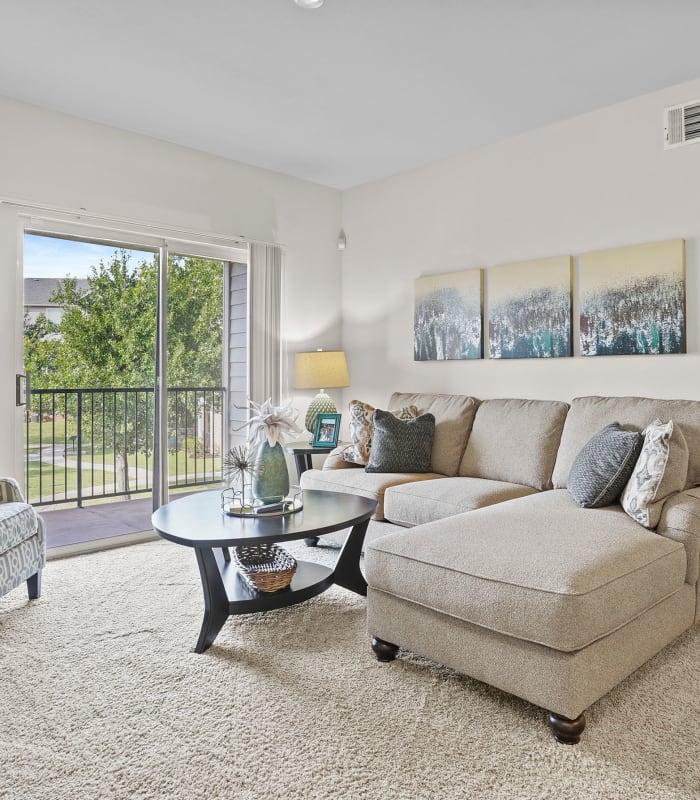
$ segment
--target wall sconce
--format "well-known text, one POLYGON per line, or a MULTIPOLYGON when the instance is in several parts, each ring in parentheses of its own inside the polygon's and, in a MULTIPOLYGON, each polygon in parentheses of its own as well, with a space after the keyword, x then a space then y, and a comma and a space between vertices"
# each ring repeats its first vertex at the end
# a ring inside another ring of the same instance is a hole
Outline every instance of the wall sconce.
POLYGON ((347 241, 346 235, 343 229, 341 227, 337 240, 337 250, 342 251, 346 249, 347 241))

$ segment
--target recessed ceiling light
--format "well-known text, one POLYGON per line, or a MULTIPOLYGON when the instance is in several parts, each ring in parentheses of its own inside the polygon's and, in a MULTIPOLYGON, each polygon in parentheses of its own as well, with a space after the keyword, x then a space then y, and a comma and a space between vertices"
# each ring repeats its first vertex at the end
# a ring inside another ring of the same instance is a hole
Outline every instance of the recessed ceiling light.
POLYGON ((299 7, 306 9, 314 9, 318 8, 322 6, 325 0, 293 0, 299 7))

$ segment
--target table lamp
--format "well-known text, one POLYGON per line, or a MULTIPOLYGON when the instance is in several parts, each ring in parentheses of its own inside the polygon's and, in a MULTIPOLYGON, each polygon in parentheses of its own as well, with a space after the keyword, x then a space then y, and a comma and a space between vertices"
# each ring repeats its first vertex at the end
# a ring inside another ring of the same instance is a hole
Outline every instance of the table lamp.
POLYGON ((313 434, 317 417, 321 413, 337 413, 337 409, 332 399, 325 392, 325 388, 341 388, 349 386, 349 379, 345 355, 344 351, 319 351, 295 353, 294 382, 294 387, 298 389, 321 389, 313 399, 308 409, 305 419, 305 428, 313 434))

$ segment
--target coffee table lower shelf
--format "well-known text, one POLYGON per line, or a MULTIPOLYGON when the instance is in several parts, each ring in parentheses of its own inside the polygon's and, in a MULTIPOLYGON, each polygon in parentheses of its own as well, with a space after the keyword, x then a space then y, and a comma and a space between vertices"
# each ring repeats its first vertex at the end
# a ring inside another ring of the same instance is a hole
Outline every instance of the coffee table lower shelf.
POLYGON ((228 597, 230 615, 243 614, 280 608, 302 602, 323 592, 333 584, 333 569, 323 565, 305 561, 298 561, 296 570, 288 588, 274 592, 258 592, 248 584, 232 562, 222 562, 217 558, 221 573, 222 581, 228 597))
MULTIPOLYGON (((303 602, 325 591, 335 583, 366 597, 366 583, 359 569, 359 552, 351 559, 343 559, 345 547, 334 569, 312 562, 298 561, 296 571, 288 588, 275 592, 258 592, 249 585, 228 557, 227 548, 195 548, 195 553, 201 576, 205 608, 201 631, 194 651, 201 654, 212 644, 229 616, 273 610, 303 602)), ((364 523, 359 541, 360 546, 364 535, 364 523)))

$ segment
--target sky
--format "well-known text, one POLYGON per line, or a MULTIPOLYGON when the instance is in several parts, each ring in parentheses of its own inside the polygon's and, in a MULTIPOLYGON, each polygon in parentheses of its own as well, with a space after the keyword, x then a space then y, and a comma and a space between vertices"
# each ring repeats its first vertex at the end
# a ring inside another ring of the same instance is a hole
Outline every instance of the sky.
MULTIPOLYGON (((90 272, 90 267, 98 265, 100 260, 109 261, 116 248, 112 245, 104 245, 30 234, 24 234, 24 277, 64 277, 68 275, 78 278, 86 278, 90 272)), ((131 255, 131 263, 135 264, 144 258, 149 260, 153 257, 151 252, 126 249, 131 255)))

